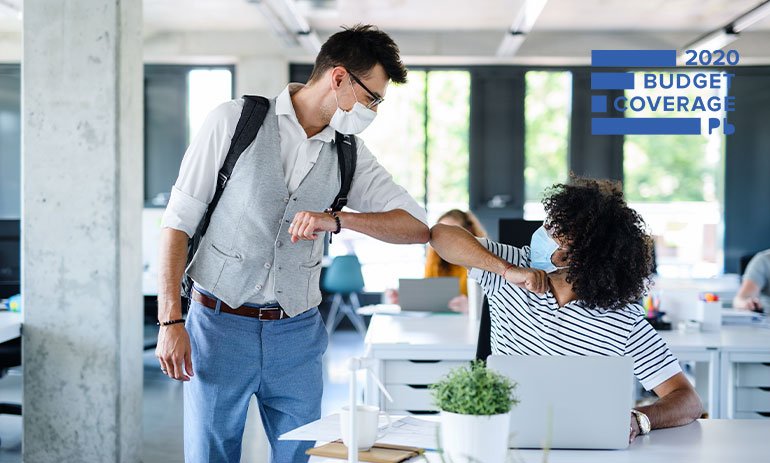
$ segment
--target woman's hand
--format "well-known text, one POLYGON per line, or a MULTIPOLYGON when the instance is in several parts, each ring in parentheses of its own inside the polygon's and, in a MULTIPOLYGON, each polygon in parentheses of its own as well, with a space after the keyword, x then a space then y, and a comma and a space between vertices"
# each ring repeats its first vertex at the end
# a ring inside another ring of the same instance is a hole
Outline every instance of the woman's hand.
POLYGON ((448 306, 452 311, 460 313, 467 314, 469 309, 468 306, 468 297, 464 295, 460 295, 455 297, 449 301, 448 306))
POLYGON ((547 273, 543 270, 521 267, 512 266, 504 272, 504 276, 507 281, 519 287, 529 291, 541 294, 546 292, 549 287, 547 273))

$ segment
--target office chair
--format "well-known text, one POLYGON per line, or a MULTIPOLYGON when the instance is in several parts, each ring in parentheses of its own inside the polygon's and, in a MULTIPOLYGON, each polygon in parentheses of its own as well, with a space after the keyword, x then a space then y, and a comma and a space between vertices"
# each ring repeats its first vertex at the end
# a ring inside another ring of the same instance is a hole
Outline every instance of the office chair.
POLYGON ((739 260, 739 270, 741 277, 745 272, 747 267, 752 258, 757 254, 755 253, 752 253, 741 256, 739 260))
MULTIPOLYGON (((21 339, 19 338, 4 343, 0 343, 0 379, 4 376, 9 368, 21 365, 21 339)), ((22 413, 22 409, 21 404, 7 403, 0 402, 0 414, 16 415, 20 416, 22 413)))
POLYGON ((360 262, 355 255, 336 256, 324 275, 322 286, 323 290, 330 293, 334 293, 334 297, 326 323, 327 330, 330 335, 334 332, 341 320, 347 316, 361 336, 365 336, 366 328, 363 318, 356 312, 360 307, 357 292, 363 291, 364 283, 360 262), (348 297, 348 302, 345 302, 344 296, 348 297))
POLYGON ((481 310, 479 331, 476 354, 475 358, 478 360, 486 361, 487 357, 491 355, 491 325, 489 304, 486 296, 484 296, 481 310))

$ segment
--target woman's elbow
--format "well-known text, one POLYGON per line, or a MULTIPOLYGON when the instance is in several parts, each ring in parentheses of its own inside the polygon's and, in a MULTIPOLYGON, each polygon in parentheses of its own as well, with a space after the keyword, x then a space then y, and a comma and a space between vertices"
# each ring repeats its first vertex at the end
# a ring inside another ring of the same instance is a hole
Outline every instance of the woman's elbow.
POLYGON ((703 412, 703 406, 702 401, 700 397, 694 389, 691 390, 692 400, 692 412, 691 417, 693 422, 698 419, 702 416, 703 412))
POLYGON ((430 230, 429 236, 430 240, 430 244, 435 248, 435 244, 443 240, 444 239, 446 230, 449 226, 444 224, 438 223, 433 226, 430 230))

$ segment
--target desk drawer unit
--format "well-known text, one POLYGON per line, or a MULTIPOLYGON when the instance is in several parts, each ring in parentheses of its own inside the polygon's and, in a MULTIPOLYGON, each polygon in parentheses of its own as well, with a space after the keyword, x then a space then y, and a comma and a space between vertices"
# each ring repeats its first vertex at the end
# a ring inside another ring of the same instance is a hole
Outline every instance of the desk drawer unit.
POLYGON ((752 388, 748 387, 738 387, 736 390, 736 412, 770 412, 770 387, 756 387, 752 388))
POLYGON ((764 362, 739 361, 734 363, 732 371, 734 379, 733 393, 734 397, 734 409, 733 418, 756 419, 770 419, 770 363, 764 362))
POLYGON ((385 362, 384 367, 385 384, 407 384, 424 385, 433 384, 452 369, 463 366, 467 366, 469 362, 465 361, 439 360, 390 360, 385 362))
POLYGON ((736 365, 736 386, 741 387, 770 387, 770 363, 740 363, 736 365))
POLYGON ((431 413, 437 411, 433 405, 429 386, 439 380, 452 369, 468 365, 468 361, 456 360, 400 360, 392 359, 383 362, 383 382, 394 399, 392 403, 385 400, 381 402, 384 409, 391 412, 402 411, 415 414, 431 413))
POLYGON ((422 413, 437 410, 432 404, 430 389, 426 386, 422 385, 389 385, 387 388, 393 398, 393 403, 386 402, 386 410, 405 410, 410 413, 422 413))

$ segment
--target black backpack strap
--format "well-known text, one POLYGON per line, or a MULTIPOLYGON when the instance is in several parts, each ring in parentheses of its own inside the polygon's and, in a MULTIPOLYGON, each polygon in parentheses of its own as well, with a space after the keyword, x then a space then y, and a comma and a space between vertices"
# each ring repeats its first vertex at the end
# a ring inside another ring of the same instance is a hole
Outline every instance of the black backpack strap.
MULTIPOLYGON (((255 139, 269 108, 269 101, 263 97, 244 95, 244 106, 235 130, 223 165, 218 173, 217 183, 214 195, 192 238, 188 242, 187 266, 191 262, 209 225, 212 216, 235 166, 241 154, 255 139)), ((185 273, 182 279, 182 294, 189 299, 191 295, 193 280, 185 273)))
POLYGON ((336 212, 341 210, 348 202, 348 195, 356 168, 357 154, 356 141, 355 136, 350 135, 346 135, 336 132, 335 137, 335 142, 337 150, 341 182, 340 190, 334 201, 330 207, 331 210, 336 212))
POLYGON ((248 95, 244 95, 244 106, 232 138, 230 146, 224 162, 218 174, 216 190, 211 202, 209 203, 201 230, 201 237, 205 234, 211 218, 235 166, 241 154, 255 139, 269 108, 269 100, 263 97, 248 95))

